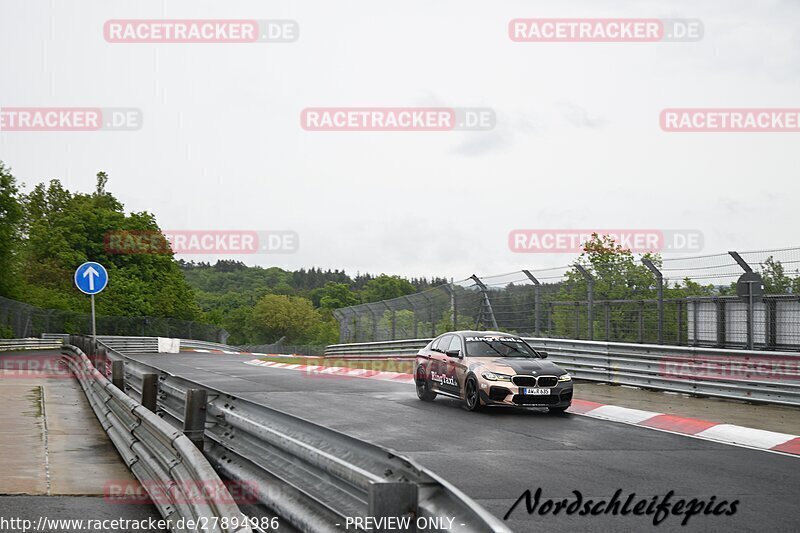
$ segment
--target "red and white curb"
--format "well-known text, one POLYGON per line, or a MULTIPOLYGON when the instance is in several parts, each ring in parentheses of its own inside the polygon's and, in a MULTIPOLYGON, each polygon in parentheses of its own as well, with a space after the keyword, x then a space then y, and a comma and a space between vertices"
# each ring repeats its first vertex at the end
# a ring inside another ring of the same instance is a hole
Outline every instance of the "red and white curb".
MULTIPOLYGON (((271 354, 255 352, 245 352, 221 350, 216 350, 192 348, 187 348, 185 349, 180 349, 181 353, 189 352, 221 354, 236 355, 247 355, 263 357, 297 357, 297 355, 287 354, 271 354)), ((313 358, 318 356, 307 356, 303 355, 304 358, 313 358)))
MULTIPOLYGON (((574 399, 568 411, 574 414, 653 429, 722 443, 787 454, 800 455, 800 436, 690 418, 655 412, 598 403, 579 399, 574 399)), ((344 367, 311 366, 276 362, 255 359, 244 363, 249 365, 302 371, 312 375, 362 378, 409 383, 413 382, 413 375, 405 373, 374 371, 344 367)))
POLYGON ((588 401, 575 399, 569 411, 573 413, 594 418, 624 423, 723 443, 788 454, 800 455, 800 436, 727 424, 611 405, 606 405, 588 401))
POLYGON ((255 359, 250 361, 245 361, 245 364, 258 366, 294 370, 298 370, 314 376, 331 376, 342 377, 363 378, 377 380, 409 383, 413 383, 413 375, 406 373, 360 369, 345 367, 310 365, 291 364, 255 359))

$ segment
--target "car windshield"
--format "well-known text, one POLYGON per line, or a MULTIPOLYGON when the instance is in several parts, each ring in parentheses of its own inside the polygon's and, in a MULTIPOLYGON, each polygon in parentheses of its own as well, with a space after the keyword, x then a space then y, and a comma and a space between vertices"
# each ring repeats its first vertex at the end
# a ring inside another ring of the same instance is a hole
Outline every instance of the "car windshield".
POLYGON ((513 337, 495 336, 468 337, 465 338, 466 344, 466 357, 520 357, 539 358, 540 356, 521 339, 513 337))

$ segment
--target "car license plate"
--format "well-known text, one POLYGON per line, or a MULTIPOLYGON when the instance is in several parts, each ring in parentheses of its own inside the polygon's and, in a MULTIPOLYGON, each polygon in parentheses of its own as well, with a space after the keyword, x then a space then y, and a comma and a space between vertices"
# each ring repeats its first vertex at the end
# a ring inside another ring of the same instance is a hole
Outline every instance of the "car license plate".
POLYGON ((550 389, 534 388, 526 388, 523 390, 523 394, 530 395, 536 395, 540 396, 545 395, 550 395, 550 389))

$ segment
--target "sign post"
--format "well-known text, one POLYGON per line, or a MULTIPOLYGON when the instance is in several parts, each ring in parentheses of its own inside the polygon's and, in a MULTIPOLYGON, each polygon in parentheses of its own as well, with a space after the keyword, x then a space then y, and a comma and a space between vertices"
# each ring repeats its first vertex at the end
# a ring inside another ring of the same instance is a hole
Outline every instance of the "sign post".
POLYGON ((96 330, 95 307, 94 295, 104 290, 108 282, 108 274, 105 268, 97 262, 85 262, 76 269, 74 277, 75 284, 80 291, 91 296, 92 339, 96 340, 96 330))

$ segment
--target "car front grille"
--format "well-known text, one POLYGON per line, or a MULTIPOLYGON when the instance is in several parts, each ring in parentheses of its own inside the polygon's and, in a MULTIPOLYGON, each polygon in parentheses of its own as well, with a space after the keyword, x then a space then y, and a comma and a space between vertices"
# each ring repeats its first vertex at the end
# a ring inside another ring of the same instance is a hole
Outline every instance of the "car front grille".
POLYGON ((558 383, 558 378, 555 376, 540 376, 537 378, 536 376, 518 375, 512 378, 513 383, 518 386, 525 387, 537 387, 548 388, 555 387, 558 383))
POLYGON ((529 387, 536 387, 536 377, 532 376, 519 376, 519 375, 512 378, 513 383, 518 386, 529 387))
POLYGON ((555 387, 558 383, 558 378, 554 376, 539 376, 537 386, 546 388, 555 387))

